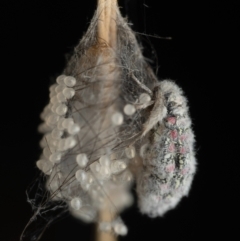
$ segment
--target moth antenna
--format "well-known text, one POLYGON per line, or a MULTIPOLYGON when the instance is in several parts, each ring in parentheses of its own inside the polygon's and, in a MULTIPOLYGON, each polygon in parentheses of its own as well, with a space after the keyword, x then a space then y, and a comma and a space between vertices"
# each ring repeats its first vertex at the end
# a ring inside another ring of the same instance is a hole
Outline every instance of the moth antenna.
POLYGON ((149 96, 153 96, 153 92, 145 85, 138 80, 134 75, 135 74, 131 74, 132 79, 144 90, 149 94, 151 95, 149 96))

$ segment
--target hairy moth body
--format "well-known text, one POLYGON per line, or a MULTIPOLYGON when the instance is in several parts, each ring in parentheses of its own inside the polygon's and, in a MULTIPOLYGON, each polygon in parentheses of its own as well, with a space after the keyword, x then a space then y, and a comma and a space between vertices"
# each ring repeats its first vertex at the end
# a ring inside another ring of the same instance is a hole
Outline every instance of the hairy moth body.
MULTIPOLYGON (((142 155, 143 165, 137 177, 137 189, 139 205, 141 212, 147 214, 152 217, 161 216, 167 211, 175 207, 182 197, 188 194, 195 171, 194 142, 194 136, 191 127, 191 121, 188 114, 187 100, 183 95, 182 91, 177 85, 170 81, 165 80, 159 83, 156 88, 160 93, 162 104, 154 105, 152 112, 161 112, 157 115, 160 117, 153 127, 146 136, 147 142, 143 147, 142 155)), ((152 120, 148 120, 148 125, 152 120)), ((146 130, 147 129, 146 124, 144 126, 146 130)), ((149 118, 153 115, 152 113, 149 118)))

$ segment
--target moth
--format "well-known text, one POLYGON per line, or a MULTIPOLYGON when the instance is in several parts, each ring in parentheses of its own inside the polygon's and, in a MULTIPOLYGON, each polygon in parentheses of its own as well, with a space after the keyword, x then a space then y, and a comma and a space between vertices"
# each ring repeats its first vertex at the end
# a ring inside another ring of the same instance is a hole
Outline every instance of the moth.
POLYGON ((142 167, 137 175, 137 190, 139 207, 142 213, 147 214, 152 217, 161 216, 167 211, 175 207, 183 196, 187 196, 196 170, 196 163, 194 149, 194 135, 191 126, 191 120, 188 111, 187 99, 184 97, 183 92, 173 81, 165 80, 158 83, 152 91, 145 86, 141 86, 152 95, 152 99, 154 103, 150 111, 149 119, 143 124, 142 135, 141 135, 143 144, 141 148, 142 167))

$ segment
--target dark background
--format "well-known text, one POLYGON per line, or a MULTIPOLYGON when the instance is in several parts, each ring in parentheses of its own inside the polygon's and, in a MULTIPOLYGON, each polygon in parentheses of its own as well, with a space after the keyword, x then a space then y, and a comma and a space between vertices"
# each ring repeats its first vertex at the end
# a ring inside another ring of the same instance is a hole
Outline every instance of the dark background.
MULTIPOLYGON (((197 142, 196 146, 198 169, 189 197, 183 199, 176 209, 168 212, 163 218, 151 219, 139 213, 136 204, 121 215, 129 229, 129 234, 120 240, 198 240, 206 240, 224 238, 229 241, 238 238, 239 222, 239 134, 239 59, 240 1, 221 1, 224 3, 205 3, 194 1, 190 3, 176 3, 172 1, 142 0, 120 0, 124 16, 128 15, 135 31, 142 33, 164 37, 170 36, 173 40, 167 40, 139 35, 139 39, 145 47, 145 55, 155 61, 153 68, 157 66, 159 79, 170 78, 175 80, 184 90, 188 98, 197 142)), ((96 6, 96 0, 60 1, 50 1, 37 0, 25 1, 10 0, 1 2, 1 90, 1 153, 0 168, 1 212, 0 241, 18 241, 21 232, 32 214, 30 206, 26 201, 25 190, 38 173, 35 164, 41 152, 38 144, 41 137, 37 132, 37 127, 40 122, 39 115, 48 100, 48 87, 51 79, 60 74, 65 65, 65 54, 71 52, 87 28, 96 6)), ((41 241, 61 241, 90 240, 93 236, 93 226, 84 224, 70 217, 51 225, 42 238, 41 241)))

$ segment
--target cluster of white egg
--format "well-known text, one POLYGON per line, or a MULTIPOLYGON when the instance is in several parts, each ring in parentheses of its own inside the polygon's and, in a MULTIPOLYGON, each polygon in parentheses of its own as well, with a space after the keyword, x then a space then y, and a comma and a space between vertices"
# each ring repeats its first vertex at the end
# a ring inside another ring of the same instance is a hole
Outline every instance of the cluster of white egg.
POLYGON ((72 148, 77 144, 77 140, 75 139, 75 135, 80 131, 80 127, 74 122, 72 118, 67 118, 65 117, 68 110, 67 104, 69 99, 70 99, 75 95, 75 91, 73 87, 76 83, 75 77, 62 75, 57 78, 56 83, 50 87, 50 102, 44 109, 41 115, 41 119, 45 122, 39 126, 39 131, 44 134, 42 140, 40 144, 43 149, 43 154, 41 158, 37 163, 37 167, 45 173, 49 175, 51 173, 53 165, 60 162, 62 157, 66 151, 72 148))
MULTIPOLYGON (((43 149, 41 159, 37 161, 37 166, 44 174, 48 176, 47 188, 52 195, 52 200, 63 200, 68 203, 70 212, 75 216, 85 221, 94 221, 97 215, 97 211, 104 208, 109 202, 113 203, 118 212, 132 203, 132 197, 129 192, 129 188, 133 178, 128 166, 129 162, 136 156, 136 151, 133 145, 124 148, 120 159, 113 151, 109 150, 104 154, 93 160, 91 156, 82 149, 80 147, 85 134, 84 132, 84 125, 79 124, 79 119, 70 112, 71 105, 74 101, 77 81, 74 77, 70 76, 61 75, 56 79, 56 83, 50 87, 50 102, 44 109, 41 115, 43 122, 39 127, 39 131, 44 134, 40 144, 43 149)), ((136 105, 132 104, 126 104, 121 111, 113 111, 110 117, 110 123, 117 128, 124 123, 124 115, 129 116, 133 116, 136 111, 136 105)), ((126 226, 118 218, 110 223, 101 223, 99 227, 103 231, 112 230, 117 234, 124 235, 128 232, 126 226)), ((145 104, 151 100, 149 95, 144 93, 139 96, 137 103, 138 105, 145 104)), ((89 130, 85 129, 86 134, 89 130)))

